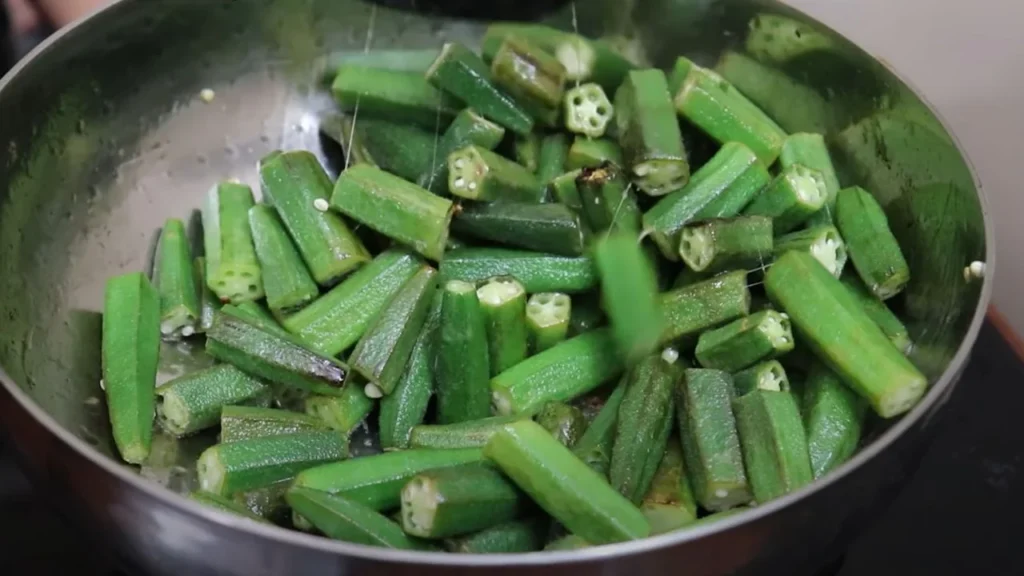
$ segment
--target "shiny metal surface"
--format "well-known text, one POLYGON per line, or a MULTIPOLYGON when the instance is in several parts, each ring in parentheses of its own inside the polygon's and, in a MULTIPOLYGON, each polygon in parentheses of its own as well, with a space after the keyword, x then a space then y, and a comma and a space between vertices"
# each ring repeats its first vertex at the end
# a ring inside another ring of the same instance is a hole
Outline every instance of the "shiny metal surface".
MULTIPOLYGON (((207 188, 218 179, 236 177, 255 185, 255 160, 273 148, 319 148, 315 116, 330 105, 318 85, 325 63, 351 50, 435 47, 448 38, 476 42, 483 28, 479 23, 417 16, 350 0, 125 0, 51 39, 0 82, 0 426, 15 444, 31 474, 53 494, 54 502, 117 549, 119 555, 158 574, 356 573, 372 569, 389 574, 493 571, 551 573, 572 569, 598 574, 656 573, 685 568, 688 574, 751 573, 781 569, 797 575, 837 551, 912 470, 936 417, 956 382, 991 296, 992 236, 979 186, 958 146, 929 108, 889 70, 831 31, 776 2, 713 0, 591 0, 577 4, 581 32, 641 38, 645 56, 662 67, 682 53, 712 65, 728 51, 727 62, 748 72, 733 80, 789 130, 812 129, 827 132, 845 181, 863 183, 882 200, 909 259, 914 277, 902 305, 917 346, 912 357, 934 383, 925 400, 909 415, 885 429, 850 462, 824 480, 787 497, 713 525, 637 542, 569 553, 479 557, 386 551, 251 524, 201 507, 176 495, 194 482, 188 468, 203 438, 180 444, 162 440, 161 461, 139 472, 114 460, 99 383, 99 315, 104 281, 110 274, 143 268, 153 233, 168 216, 188 217, 207 188), (779 61, 770 53, 742 56, 749 26, 763 23, 763 14, 786 14, 827 40, 830 48, 779 61), (985 280, 965 282, 963 268, 976 259, 989 264, 985 280), (205 87, 217 94, 209 104, 198 97, 205 87)), ((161 378, 172 377, 190 357, 186 351, 165 347, 161 378)), ((562 10, 551 21, 569 27, 570 11, 562 10)))

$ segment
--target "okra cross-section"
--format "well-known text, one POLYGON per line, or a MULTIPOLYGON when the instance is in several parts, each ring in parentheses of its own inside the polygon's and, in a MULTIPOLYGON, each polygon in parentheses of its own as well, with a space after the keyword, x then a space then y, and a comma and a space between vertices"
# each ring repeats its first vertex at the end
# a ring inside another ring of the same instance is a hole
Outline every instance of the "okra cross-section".
POLYGON ((816 260, 830 273, 837 278, 841 276, 846 264, 848 256, 846 244, 835 227, 829 226, 820 226, 790 233, 776 238, 774 245, 774 253, 776 258, 790 251, 795 251, 808 254, 816 260))
POLYGON ((199 294, 197 290, 193 264, 184 225, 181 220, 172 218, 167 220, 160 234, 154 277, 155 283, 160 296, 161 312, 160 332, 163 337, 170 340, 191 336, 197 331, 200 313, 199 294))
POLYGON ((515 201, 539 203, 544 194, 544 185, 526 168, 491 151, 477 146, 469 146, 449 154, 448 158, 449 190, 453 195, 468 199, 482 201, 515 201))
POLYGON ((471 108, 466 108, 456 116, 452 123, 437 141, 436 151, 433 155, 429 169, 419 176, 417 183, 424 188, 436 194, 448 193, 448 156, 455 151, 470 145, 475 145, 492 151, 504 139, 505 129, 501 126, 488 120, 471 108))
POLYGON ((622 147, 626 164, 632 172, 632 177, 641 190, 653 196, 661 196, 678 189, 687 183, 690 173, 682 138, 672 105, 672 100, 665 75, 658 69, 631 71, 615 94, 615 109, 620 143, 622 147))
POLYGON ((508 36, 495 55, 491 65, 491 72, 493 80, 521 104, 541 125, 552 127, 556 124, 563 95, 566 78, 566 69, 557 59, 523 37, 508 36))
POLYGON ((222 301, 235 303, 259 299, 264 295, 260 267, 254 246, 248 219, 248 211, 254 204, 251 188, 243 184, 223 183, 215 186, 209 191, 202 214, 207 271, 206 278, 208 285, 222 301))
POLYGON ((829 195, 821 173, 798 164, 794 164, 785 168, 768 187, 747 206, 743 213, 747 215, 764 215, 772 218, 775 233, 783 234, 797 228, 825 206, 829 195))
POLYGON ((779 159, 780 165, 784 169, 794 165, 800 165, 820 173, 827 193, 827 198, 823 209, 809 219, 810 226, 833 224, 836 199, 840 186, 837 174, 823 136, 819 134, 809 133, 795 133, 789 135, 784 141, 779 159))
POLYGON ((435 260, 440 260, 445 248, 454 206, 449 200, 437 196, 418 186, 372 166, 361 164, 349 168, 338 178, 330 203, 332 207, 353 219, 400 243, 407 245, 426 257, 435 260))
POLYGON ((757 364, 733 374, 736 396, 739 397, 756 390, 778 391, 789 392, 790 384, 786 371, 780 362, 776 360, 770 360, 757 364))
POLYGON ((660 342, 666 343, 685 336, 691 336, 749 314, 750 310, 750 293, 747 283, 747 275, 743 270, 720 275, 704 281, 689 285, 661 294, 660 299, 665 321, 665 327, 660 342))
POLYGON ((699 338, 695 353, 697 359, 701 366, 733 372, 749 367, 759 361, 772 358, 792 350, 794 346, 794 340, 787 315, 773 310, 764 310, 750 316, 739 319, 723 327, 705 332, 699 338))
POLYGON ((681 232, 679 256, 691 271, 709 275, 731 269, 751 270, 759 267, 763 268, 772 260, 774 245, 772 219, 764 216, 743 216, 730 219, 713 219, 687 225, 681 232))
POLYGON ((604 135, 607 127, 614 115, 614 108, 601 87, 597 84, 587 83, 570 90, 565 94, 564 102, 565 125, 570 132, 581 134, 590 138, 599 138, 604 135))
POLYGON ((492 376, 498 374, 520 362, 528 355, 528 339, 526 325, 526 292, 521 283, 510 277, 497 277, 489 280, 476 291, 487 328, 488 354, 490 361, 490 372, 492 376))
POLYGON ((872 195, 859 186, 841 190, 837 197, 835 219, 846 243, 853 266, 870 291, 881 300, 889 299, 902 291, 910 279, 909 267, 888 224, 888 220, 882 208, 872 195))
POLYGON ((568 334, 572 305, 571 299, 568 295, 560 293, 539 293, 531 296, 527 303, 526 320, 531 352, 535 354, 544 351, 565 340, 568 334))

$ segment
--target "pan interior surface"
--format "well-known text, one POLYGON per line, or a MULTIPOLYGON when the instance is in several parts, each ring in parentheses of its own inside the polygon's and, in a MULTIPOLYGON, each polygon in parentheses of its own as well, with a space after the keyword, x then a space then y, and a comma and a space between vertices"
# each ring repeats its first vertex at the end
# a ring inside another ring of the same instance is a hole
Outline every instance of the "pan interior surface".
MULTIPOLYGON (((478 45, 484 24, 409 14, 350 0, 254 0, 212 3, 205 0, 170 0, 120 3, 51 41, 0 83, 0 322, 0 364, 5 385, 16 385, 62 427, 115 460, 100 384, 100 309, 107 277, 145 268, 156 232, 168 216, 188 220, 208 189, 219 180, 237 178, 258 190, 256 160, 274 149, 308 149, 321 154, 316 117, 333 106, 320 81, 326 68, 346 55, 377 50, 436 48, 450 39, 478 45), (212 89, 212 101, 199 95, 212 89)), ((681 53, 709 66, 723 58, 753 80, 739 87, 789 130, 827 133, 844 183, 861 183, 881 200, 910 263, 913 279, 899 305, 916 344, 911 357, 933 382, 940 379, 964 340, 981 303, 983 282, 965 282, 963 267, 986 258, 985 220, 977 186, 953 139, 924 103, 887 69, 831 31, 773 2, 718 2, 711 0, 595 0, 579 4, 577 23, 582 34, 641 38, 644 58, 665 68, 681 53), (801 21, 803 27, 778 34, 812 34, 833 44, 829 53, 811 50, 784 59, 770 49, 755 53, 743 42, 751 27, 772 25, 766 14, 783 14, 801 21)), ((194 458, 214 437, 202 436, 179 441, 157 433, 153 459, 140 474, 182 493, 194 488, 194 458)), ((205 360, 183 344, 163 344, 160 383, 205 360)), ((553 25, 571 28, 569 10, 551 16, 553 25)))

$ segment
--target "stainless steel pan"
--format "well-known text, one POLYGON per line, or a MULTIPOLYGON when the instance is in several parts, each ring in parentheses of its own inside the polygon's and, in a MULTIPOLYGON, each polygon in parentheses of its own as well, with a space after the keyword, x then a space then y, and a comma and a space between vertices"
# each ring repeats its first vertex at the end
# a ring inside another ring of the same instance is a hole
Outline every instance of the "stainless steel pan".
MULTIPOLYGON (((188 217, 211 182, 235 176, 254 185, 255 161, 273 148, 319 148, 315 115, 331 105, 317 88, 325 62, 346 51, 436 47, 446 38, 477 42, 481 23, 415 15, 349 0, 124 0, 48 40, 0 82, 0 425, 45 494, 83 529, 83 538, 95 538, 125 559, 155 574, 399 573, 468 573, 473 572, 643 574, 802 573, 837 552, 892 495, 915 464, 970 352, 990 296, 993 252, 991 227, 980 188, 955 140, 919 97, 883 65, 820 24, 775 2, 694 0, 579 0, 576 11, 581 32, 639 37, 647 57, 662 66, 682 52, 711 64, 727 49, 742 51, 748 28, 759 14, 785 14, 803 23, 799 34, 813 33, 829 47, 801 55, 760 53, 758 81, 742 87, 789 130, 827 131, 846 180, 862 182, 882 200, 911 262, 914 278, 902 304, 916 344, 912 359, 932 378, 932 391, 910 415, 885 428, 846 466, 804 490, 716 524, 637 542, 568 553, 481 557, 386 551, 244 522, 190 502, 179 495, 193 481, 187 467, 205 439, 161 444, 162 460, 138 471, 114 459, 99 384, 99 310, 104 280, 116 272, 143 268, 153 232, 167 216, 188 217), (965 279, 963 268, 973 261, 987 262, 987 277, 965 279), (217 94, 210 104, 198 97, 207 87, 217 94)), ((165 346, 163 379, 183 368, 173 360, 188 355, 165 346)), ((572 25, 568 7, 550 18, 556 25, 572 25)))

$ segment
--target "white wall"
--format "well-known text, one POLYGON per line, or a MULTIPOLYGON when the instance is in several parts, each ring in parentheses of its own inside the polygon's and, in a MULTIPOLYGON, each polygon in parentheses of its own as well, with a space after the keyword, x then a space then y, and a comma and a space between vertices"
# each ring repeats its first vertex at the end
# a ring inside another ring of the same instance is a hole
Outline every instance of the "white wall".
POLYGON ((1024 2, 1015 0, 785 0, 847 36, 870 53, 889 62, 938 109, 964 147, 980 175, 996 225, 997 251, 995 305, 1007 316, 1018 333, 1024 333, 1024 295, 1018 292, 1024 285, 1024 251, 1016 248, 1024 245, 1024 129, 1024 34, 1020 33, 1024 15, 1024 2))

